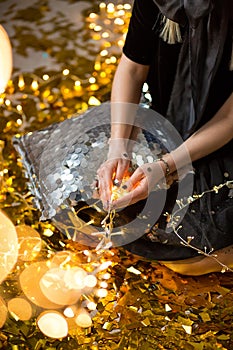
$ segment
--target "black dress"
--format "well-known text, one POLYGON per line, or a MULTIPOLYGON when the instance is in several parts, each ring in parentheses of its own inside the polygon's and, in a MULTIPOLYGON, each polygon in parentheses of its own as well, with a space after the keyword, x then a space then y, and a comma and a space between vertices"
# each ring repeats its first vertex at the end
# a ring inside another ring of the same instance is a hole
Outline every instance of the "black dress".
MULTIPOLYGON (((159 35, 161 20, 161 14, 154 1, 150 0, 145 1, 135 0, 130 25, 123 52, 130 59, 140 64, 151 65, 147 81, 152 99, 152 107, 166 117, 168 110, 180 55, 183 43, 169 44, 163 41, 159 35)), ((192 237, 191 244, 197 248, 207 252, 225 247, 233 243, 233 195, 231 186, 226 186, 216 193, 205 194, 201 199, 190 205, 188 210, 181 224, 179 235, 187 241, 192 237)), ((166 233, 166 223, 162 215, 156 229, 151 233, 127 246, 130 251, 150 259, 173 260, 188 258, 199 254, 197 251, 183 246, 180 239, 175 234, 166 233)), ((197 121, 190 134, 208 121, 224 103, 233 91, 233 72, 229 68, 232 51, 232 19, 228 19, 227 33, 224 39, 223 50, 220 61, 211 83, 205 108, 201 119, 197 121)), ((233 179, 233 140, 226 145, 208 156, 194 162, 193 166, 195 171, 194 184, 194 193, 200 194, 218 185, 233 179)), ((182 128, 180 121, 186 117, 181 112, 181 116, 174 117, 171 121, 184 139, 188 136, 182 128)), ((164 211, 172 209, 176 192, 174 185, 168 195, 167 205, 164 211)), ((183 37, 188 30, 187 22, 181 29, 183 37)), ((201 45, 208 45, 204 41, 201 45)))

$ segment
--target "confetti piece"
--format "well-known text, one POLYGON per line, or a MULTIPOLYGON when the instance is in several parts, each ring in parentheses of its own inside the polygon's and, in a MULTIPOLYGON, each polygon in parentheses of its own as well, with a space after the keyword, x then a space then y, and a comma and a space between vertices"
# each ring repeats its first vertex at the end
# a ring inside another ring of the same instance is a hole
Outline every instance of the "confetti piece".
POLYGON ((136 269, 132 266, 131 267, 127 269, 127 271, 136 275, 140 275, 142 273, 140 271, 136 269))

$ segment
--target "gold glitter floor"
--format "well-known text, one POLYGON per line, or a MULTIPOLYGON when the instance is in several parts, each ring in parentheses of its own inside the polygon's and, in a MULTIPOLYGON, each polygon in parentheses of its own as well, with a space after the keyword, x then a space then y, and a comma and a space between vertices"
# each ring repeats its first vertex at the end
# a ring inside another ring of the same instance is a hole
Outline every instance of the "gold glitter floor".
MULTIPOLYGON (((28 189, 18 154, 14 150, 11 141, 14 135, 43 128, 55 122, 61 121, 77 112, 81 113, 90 106, 94 106, 109 99, 112 78, 116 67, 130 15, 130 2, 113 1, 109 7, 105 7, 111 2, 106 0, 100 7, 98 1, 58 0, 30 1, 0 0, 1 23, 9 34, 13 48, 14 58, 14 72, 5 92, 0 97, 0 156, 0 209, 11 219, 17 230, 18 238, 22 237, 17 263, 0 286, 0 349, 20 350, 25 349, 88 349, 92 350, 125 349, 155 350, 160 349, 210 350, 217 349, 233 349, 232 303, 233 299, 233 278, 231 273, 209 275, 198 277, 186 277, 179 275, 156 263, 145 262, 119 248, 114 250, 102 257, 101 264, 111 259, 112 264, 96 277, 102 279, 105 292, 94 299, 96 306, 92 312, 92 322, 85 327, 76 324, 72 318, 65 317, 69 327, 67 335, 58 339, 49 337, 38 326, 38 316, 55 305, 39 305, 32 302, 36 295, 29 296, 22 281, 30 266, 46 262, 66 265, 68 253, 71 265, 86 264, 86 255, 81 253, 88 248, 68 240, 48 222, 39 222, 39 213, 32 207, 33 199, 28 189), (21 312, 29 306, 30 311, 28 316, 21 312)), ((0 252, 0 267, 5 263, 7 254, 0 252)))

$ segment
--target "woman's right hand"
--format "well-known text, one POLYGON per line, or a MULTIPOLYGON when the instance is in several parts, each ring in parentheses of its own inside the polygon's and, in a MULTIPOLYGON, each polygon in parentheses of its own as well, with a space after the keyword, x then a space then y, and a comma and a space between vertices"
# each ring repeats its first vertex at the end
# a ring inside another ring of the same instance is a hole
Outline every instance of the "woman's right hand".
POLYGON ((97 172, 98 180, 98 196, 101 200, 103 204, 104 209, 107 210, 109 209, 109 205, 111 201, 112 189, 113 184, 117 186, 120 185, 124 176, 128 171, 128 169, 130 165, 130 160, 127 158, 117 158, 113 159, 109 159, 103 163, 100 167, 97 172))

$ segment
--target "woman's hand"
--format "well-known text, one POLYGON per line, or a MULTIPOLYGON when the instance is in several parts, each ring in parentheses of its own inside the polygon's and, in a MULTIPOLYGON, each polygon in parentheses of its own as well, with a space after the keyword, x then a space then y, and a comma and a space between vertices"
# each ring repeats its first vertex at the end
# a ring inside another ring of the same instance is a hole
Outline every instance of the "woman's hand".
POLYGON ((98 196, 101 200, 103 204, 104 210, 108 210, 111 200, 112 192, 112 188, 113 184, 120 186, 121 183, 124 176, 128 171, 130 165, 130 161, 127 156, 124 158, 119 158, 109 159, 103 163, 100 167, 97 172, 98 178, 98 196))
POLYGON ((135 203, 143 199, 147 198, 150 192, 162 181, 166 183, 165 174, 163 164, 161 161, 156 161, 158 162, 144 164, 135 170, 135 171, 129 179, 129 180, 122 185, 122 189, 124 189, 127 193, 120 198, 115 200, 111 204, 111 208, 122 208, 135 203))

